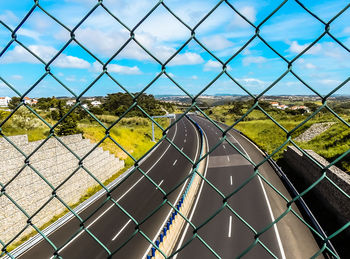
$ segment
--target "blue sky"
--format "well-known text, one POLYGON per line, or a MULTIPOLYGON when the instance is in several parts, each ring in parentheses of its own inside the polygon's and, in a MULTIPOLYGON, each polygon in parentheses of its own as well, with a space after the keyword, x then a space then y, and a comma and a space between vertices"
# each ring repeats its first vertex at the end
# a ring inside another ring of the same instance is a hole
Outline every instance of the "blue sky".
MULTIPOLYGON (((288 60, 292 60, 298 53, 304 49, 324 31, 324 25, 305 11, 294 1, 289 1, 260 28, 260 36, 288 60)), ((326 94, 349 78, 350 53, 341 47, 327 34, 314 46, 293 63, 293 71, 306 82, 322 94, 326 94)), ((235 13, 226 3, 222 3, 195 31, 199 41, 221 60, 225 62, 254 35, 255 29, 235 13)), ((247 47, 230 62, 227 68, 229 74, 248 90, 255 94, 260 93, 282 74, 287 68, 287 64, 265 45, 260 39, 256 38, 247 47)), ((163 63, 191 37, 191 32, 171 15, 163 6, 159 6, 135 31, 135 38, 163 63)), ((196 94, 220 73, 221 65, 196 42, 192 40, 166 67, 167 73, 179 84, 191 94, 196 94)), ((129 39, 129 32, 114 19, 100 6, 92 14, 75 32, 76 39, 97 57, 102 62, 106 62, 129 39)), ((70 39, 70 33, 37 7, 16 34, 19 41, 47 63, 70 39)), ((107 69, 116 80, 131 92, 140 91, 160 73, 162 67, 134 42, 130 42, 108 65, 107 69)), ((81 93, 101 72, 101 64, 73 41, 49 67, 54 75, 77 94, 81 93)), ((45 66, 32 56, 15 41, 0 58, 0 76, 22 93, 32 86, 45 72, 45 66)), ((96 0, 67 0, 63 1, 39 0, 40 6, 68 27, 72 30, 97 2, 96 0)), ((121 0, 104 0, 104 5, 129 28, 133 28, 158 1, 144 0, 133 1, 121 0)), ((168 7, 192 29, 218 2, 213 0, 164 0, 168 7)), ((247 0, 245 1, 231 1, 229 2, 256 26, 283 1, 247 0)), ((0 20, 13 29, 18 25, 33 5, 33 0, 0 1, 0 20)), ((326 1, 309 1, 303 0, 303 4, 322 19, 327 22, 348 4, 346 0, 326 1)), ((313 94, 289 73, 266 94, 272 95, 277 94, 313 94)), ((330 32, 349 49, 350 47, 350 7, 330 25, 330 32)), ((69 96, 70 94, 51 77, 47 76, 28 95, 32 97, 51 96, 69 96)), ((224 75, 203 94, 246 94, 228 77, 224 75)), ((91 96, 123 91, 111 79, 105 75, 84 95, 91 96)), ((146 92, 153 94, 185 94, 163 75, 146 92)), ((11 33, 0 23, 0 51, 11 41, 11 33)), ((0 80, 0 96, 15 96, 15 93, 0 80)), ((350 94, 350 82, 335 94, 350 94)))

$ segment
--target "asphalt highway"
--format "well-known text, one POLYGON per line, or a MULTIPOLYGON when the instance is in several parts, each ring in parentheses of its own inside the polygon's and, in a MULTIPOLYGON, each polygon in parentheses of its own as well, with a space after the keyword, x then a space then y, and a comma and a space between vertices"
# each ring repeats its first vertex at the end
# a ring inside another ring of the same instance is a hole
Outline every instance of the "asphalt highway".
MULTIPOLYGON (((111 194, 117 205, 110 201, 103 204, 105 196, 95 202, 79 215, 83 219, 88 219, 84 224, 84 231, 80 227, 80 223, 75 217, 48 237, 59 248, 58 255, 62 258, 108 258, 106 248, 113 253, 112 258, 143 258, 149 253, 150 245, 145 236, 154 242, 169 216, 172 208, 166 204, 157 209, 164 200, 164 196, 159 189, 154 186, 150 179, 159 185, 166 192, 172 189, 191 172, 192 164, 171 145, 165 140, 140 166, 148 177, 144 177, 138 170, 119 185, 111 194), (140 222, 138 226, 133 221, 140 222)), ((287 203, 278 195, 273 193, 256 175, 242 188, 226 200, 206 182, 202 182, 189 215, 191 221, 196 227, 201 226, 196 232, 189 226, 184 227, 174 248, 178 249, 183 248, 174 258, 236 258, 250 246, 253 248, 243 257, 248 258, 310 258, 318 248, 310 232, 295 216, 289 213, 278 223, 259 236, 259 242, 255 245, 255 231, 259 232, 285 211, 287 203), (232 208, 234 213, 227 208, 226 204, 232 208)), ((254 172, 253 166, 225 141, 210 154, 208 167, 205 171, 205 178, 225 196, 231 193, 248 180, 254 172)), ((192 160, 198 159, 200 144, 199 132, 187 118, 182 118, 166 135, 192 160)), ((240 151, 248 155, 256 163, 262 160, 263 156, 258 148, 236 132, 231 131, 228 138, 240 151)), ((191 115, 203 130, 210 149, 215 147, 221 136, 220 131, 210 122, 198 116, 191 115)), ((53 258, 54 249, 44 240, 27 251, 19 258, 53 258)), ((271 167, 267 163, 259 168, 260 173, 289 199, 289 194, 271 167)), ((174 205, 186 186, 185 182, 167 197, 174 205)))
MULTIPOLYGON (((184 248, 178 255, 177 258, 235 258, 239 255, 254 242, 254 233, 244 222, 239 219, 240 217, 253 228, 259 231, 271 223, 271 216, 269 210, 269 205, 258 177, 254 177, 247 185, 227 200, 227 204, 240 216, 237 216, 226 207, 220 211, 224 203, 223 199, 209 184, 204 183, 197 206, 194 209, 194 213, 190 221, 196 226, 199 226, 212 216, 215 216, 211 220, 197 231, 197 234, 207 243, 208 247, 198 238, 194 238, 189 245, 184 248)), ((224 196, 228 195, 236 189, 248 179, 254 172, 253 167, 249 162, 225 141, 210 154, 208 170, 206 177, 224 196)), ((274 228, 271 228, 260 237, 261 242, 275 255, 280 258, 284 258, 284 253, 283 249, 279 244, 279 237, 274 228)), ((206 134, 209 144, 210 149, 216 145, 221 136, 220 132, 212 123, 197 116, 191 117, 196 120, 206 134)), ((248 258, 271 258, 271 255, 259 243, 245 256, 248 258)), ((178 248, 192 238, 194 230, 189 227, 177 244, 178 248)), ((245 152, 235 139, 229 135, 229 140, 243 152, 245 152)))
MULTIPOLYGON (((259 236, 259 242, 254 245, 255 237, 254 229, 257 233, 266 227, 286 210, 286 201, 284 200, 257 176, 253 177, 245 186, 239 189, 254 173, 253 166, 236 150, 225 140, 209 155, 209 164, 205 178, 225 196, 237 190, 234 195, 226 200, 215 191, 213 187, 203 181, 190 215, 190 221, 200 229, 194 230, 188 223, 176 245, 176 250, 180 250, 174 258, 238 258, 244 253, 244 258, 309 258, 319 250, 314 238, 308 228, 293 214, 289 213, 279 222, 259 236), (229 205, 234 212, 230 211, 225 204, 229 205), (249 247, 249 252, 245 253, 249 247)), ((229 141, 256 163, 261 162, 264 158, 259 148, 235 131, 231 130, 227 136, 229 141)), ((214 148, 222 136, 221 132, 210 122, 202 117, 192 115, 191 117, 199 124, 207 137, 210 150, 214 148)), ((270 164, 266 163, 259 168, 259 172, 287 198, 291 199, 290 195, 270 164)), ((298 209, 293 204, 293 209, 300 215, 298 209)), ((220 124, 225 130, 226 125, 220 124)))
MULTIPOLYGON (((150 180, 151 179, 163 189, 166 193, 173 189, 177 184, 189 174, 193 165, 167 141, 163 141, 160 145, 140 166, 150 179, 145 177, 138 171, 125 180, 111 193, 118 206, 110 200, 101 207, 102 202, 106 199, 106 195, 98 200, 79 215, 82 219, 88 219, 84 224, 84 230, 79 232, 81 222, 74 218, 47 237, 59 248, 58 255, 64 258, 107 258, 109 255, 105 248, 114 253, 112 258, 142 258, 149 250, 149 243, 144 235, 153 240, 158 236, 159 232, 168 216, 171 207, 165 203, 158 211, 148 218, 150 214, 162 204, 164 196, 161 192, 150 180), (134 221, 141 222, 137 227, 134 221), (70 240, 65 246, 66 240, 70 240), (96 241, 102 242, 103 246, 96 241)), ((173 127, 169 131, 167 136, 193 161, 199 157, 200 140, 198 132, 192 123, 185 116, 173 127)), ((23 254, 19 258, 53 258, 54 249, 44 240, 23 254)), ((167 197, 171 203, 175 204, 183 190, 185 182, 167 197)))

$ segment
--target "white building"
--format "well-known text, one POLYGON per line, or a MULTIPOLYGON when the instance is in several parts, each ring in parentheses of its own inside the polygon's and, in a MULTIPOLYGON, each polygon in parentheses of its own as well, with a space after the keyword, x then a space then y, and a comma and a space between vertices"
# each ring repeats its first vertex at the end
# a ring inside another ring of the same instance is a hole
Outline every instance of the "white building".
POLYGON ((8 97, 0 97, 0 106, 3 107, 7 107, 9 102, 10 102, 12 98, 8 97))
POLYGON ((92 100, 91 105, 95 107, 97 106, 100 106, 101 104, 101 102, 99 101, 93 101, 92 100))
POLYGON ((69 106, 73 106, 75 104, 75 100, 68 100, 67 102, 66 100, 66 105, 69 106))

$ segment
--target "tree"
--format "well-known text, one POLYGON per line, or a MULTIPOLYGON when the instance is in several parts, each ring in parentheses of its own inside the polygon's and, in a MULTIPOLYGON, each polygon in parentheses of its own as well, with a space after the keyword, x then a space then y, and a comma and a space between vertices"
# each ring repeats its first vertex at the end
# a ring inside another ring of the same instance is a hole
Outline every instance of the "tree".
POLYGON ((12 97, 12 98, 8 104, 9 109, 10 109, 14 110, 20 103, 20 98, 18 97, 12 97))
MULTIPOLYGON (((106 98, 102 107, 104 110, 108 111, 113 114, 120 116, 132 105, 134 101, 130 95, 126 93, 117 93, 113 94, 108 94, 106 98)), ((137 99, 137 104, 146 112, 151 116, 156 115, 162 115, 165 113, 161 108, 160 102, 156 100, 153 95, 141 94, 137 99)), ((146 116, 141 110, 135 107, 135 108, 128 112, 127 117, 135 116, 139 116, 144 117, 146 116)), ((136 95, 137 93, 133 94, 136 95)))
POLYGON ((40 127, 42 124, 42 123, 33 113, 29 111, 26 107, 22 106, 17 110, 12 118, 11 124, 16 127, 22 129, 29 130, 40 127))
MULTIPOLYGON (((57 135, 62 136, 72 135, 75 134, 82 133, 82 131, 78 129, 77 124, 77 119, 75 115, 70 114, 62 121, 60 123, 56 128, 56 131, 57 135)), ((62 118, 67 112, 67 111, 64 107, 63 101, 59 100, 61 101, 58 101, 58 110, 59 118, 62 118)))
POLYGON ((239 101, 235 102, 233 102, 233 107, 228 110, 228 112, 234 114, 239 115, 243 115, 242 108, 243 110, 243 103, 239 101))

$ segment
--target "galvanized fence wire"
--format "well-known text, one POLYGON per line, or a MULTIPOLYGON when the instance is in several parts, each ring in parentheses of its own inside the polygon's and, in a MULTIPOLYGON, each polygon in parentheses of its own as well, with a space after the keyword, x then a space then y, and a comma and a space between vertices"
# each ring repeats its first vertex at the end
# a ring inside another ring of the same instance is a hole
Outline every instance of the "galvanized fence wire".
POLYGON ((313 234, 319 238, 323 244, 313 258, 326 251, 336 257, 336 253, 328 246, 327 242, 345 230, 350 226, 350 221, 336 231, 327 236, 321 234, 307 222, 292 208, 293 204, 308 193, 318 184, 322 181, 327 181, 331 184, 349 200, 350 196, 332 181, 327 174, 328 169, 350 154, 350 149, 326 166, 322 165, 296 144, 292 137, 293 133, 323 110, 330 112, 343 124, 349 128, 349 123, 335 112, 328 104, 329 97, 334 94, 349 82, 349 77, 326 95, 319 94, 316 87, 305 82, 293 69, 293 64, 324 37, 328 35, 349 54, 349 48, 331 33, 331 24, 349 8, 350 4, 346 5, 341 11, 328 21, 324 21, 298 0, 293 0, 307 13, 324 26, 324 31, 307 47, 290 61, 280 53, 260 35, 260 30, 268 20, 278 12, 289 0, 283 1, 257 25, 252 22, 237 9, 234 4, 227 0, 220 0, 193 28, 187 24, 168 6, 166 1, 159 0, 149 11, 133 28, 129 28, 126 24, 108 9, 103 0, 98 1, 75 26, 72 30, 44 8, 39 0, 35 0, 32 7, 21 21, 14 29, 1 20, 0 25, 11 33, 11 38, 5 47, 0 53, 0 58, 15 44, 20 45, 44 66, 44 71, 38 80, 24 92, 20 92, 0 75, 0 80, 22 100, 18 105, 0 124, 0 135, 13 147, 23 155, 24 162, 22 167, 9 182, 0 182, 1 189, 0 197, 5 197, 19 210, 24 214, 27 219, 26 226, 9 241, 5 242, 0 238, 0 242, 2 246, 0 256, 7 255, 13 259, 13 255, 7 248, 28 229, 32 228, 48 242, 55 251, 53 255, 57 258, 61 258, 60 251, 67 243, 82 232, 86 232, 110 255, 114 255, 137 234, 142 235, 153 247, 149 257, 157 250, 165 257, 172 257, 196 239, 203 243, 214 256, 220 257, 217 252, 197 232, 224 209, 228 209, 236 219, 241 221, 254 235, 255 239, 242 253, 239 257, 245 256, 255 245, 260 245, 273 257, 278 258, 259 237, 271 228, 291 212, 311 230, 313 234), (140 167, 140 161, 146 154, 142 158, 137 159, 112 137, 110 132, 113 127, 117 127, 121 120, 133 109, 138 109, 164 133, 152 150, 163 141, 167 142, 186 158, 193 166, 192 173, 180 182, 170 191, 166 192, 145 172, 140 167), (289 200, 259 172, 259 168, 283 148, 290 144, 294 146, 315 163, 323 173, 321 177, 297 196, 289 200), (261 98, 287 75, 291 75, 322 100, 322 105, 292 130, 288 130, 283 126, 259 105, 261 98), (220 5, 231 9, 256 30, 253 36, 237 51, 226 61, 221 60, 200 41, 195 33, 197 29, 220 5), (259 40, 285 62, 286 68, 284 72, 258 95, 252 93, 229 73, 228 64, 238 56, 255 39, 259 40), (259 110, 286 134, 285 141, 263 160, 258 163, 254 162, 233 143, 228 138, 229 131, 246 118, 254 110, 259 110), (285 211, 263 229, 255 229, 228 204, 227 200, 243 188, 253 179, 258 177, 286 202, 285 211), (225 141, 254 166, 254 173, 243 183, 229 194, 225 195, 197 170, 198 164, 205 159, 225 141), (252 107, 234 123, 227 128, 222 127, 199 108, 197 99, 224 75, 228 76, 234 84, 254 100, 252 107), (159 8, 163 8, 190 31, 191 35, 165 62, 161 62, 159 58, 139 42, 134 32, 159 8), (211 82, 204 86, 200 92, 193 96, 179 83, 167 73, 167 65, 191 42, 195 42, 205 50, 216 61, 222 65, 222 69, 211 82), (106 62, 102 61, 91 51, 75 37, 76 30, 99 8, 103 10, 129 32, 130 36, 125 42, 106 62), (170 129, 191 110, 195 110, 212 123, 223 134, 219 142, 195 161, 186 155, 167 135, 170 129), (191 106, 165 129, 147 113, 138 103, 139 97, 149 89, 161 76, 165 76, 179 89, 192 100, 191 106), (157 63, 162 66, 160 72, 136 94, 132 93, 117 80, 108 70, 108 66, 132 41, 141 48, 157 63), (167 197, 194 175, 198 175, 207 184, 221 196, 223 202, 221 208, 209 217, 197 227, 184 215, 179 211, 183 199, 177 204, 172 204, 167 197), (58 52, 47 62, 24 44, 17 37, 18 31, 32 14, 39 9, 60 26, 70 33, 70 38, 58 52), (72 43, 76 44, 102 66, 103 70, 81 93, 77 94, 59 79, 51 70, 52 64, 72 43), (108 76, 114 83, 132 98, 133 103, 112 125, 106 125, 83 105, 81 99, 104 75, 108 76), (129 177, 138 171, 142 173, 145 178, 156 187, 164 198, 162 203, 149 215, 139 222, 132 216, 132 212, 126 210, 111 194, 115 190, 129 177), (91 172, 84 165, 84 161, 88 160, 91 153, 106 140, 110 140, 134 161, 134 168, 124 180, 114 187, 110 189, 105 185, 91 172), (182 217, 191 227, 193 234, 192 238, 169 256, 158 247, 162 239, 153 242, 152 238, 142 231, 142 224, 164 206, 169 206, 173 208, 173 213, 171 217, 182 217), (111 202, 130 218, 136 227, 134 233, 118 248, 112 251, 91 232, 86 226, 86 221, 94 215, 106 202, 111 202), (60 139, 55 132, 58 126, 79 107, 82 109, 105 130, 105 135, 85 156, 79 156, 60 139), (80 169, 84 170, 107 194, 103 203, 86 219, 82 219, 56 192, 80 169), (50 138, 54 138, 79 160, 77 167, 61 185, 53 186, 31 163, 31 158, 50 138), (50 124, 29 105, 24 102, 24 98, 34 90, 46 78, 51 78, 74 97, 76 102, 63 117, 58 120, 54 125, 50 124), (25 107, 49 128, 49 134, 38 147, 28 154, 24 153, 1 129, 4 125, 21 107, 25 107), (32 219, 49 203, 55 199, 64 205, 81 223, 79 230, 70 237, 65 243, 58 247, 42 231, 39 227, 32 223, 32 219), (29 168, 36 174, 51 188, 52 194, 42 206, 33 214, 29 214, 7 192, 11 185, 25 168, 29 168))

